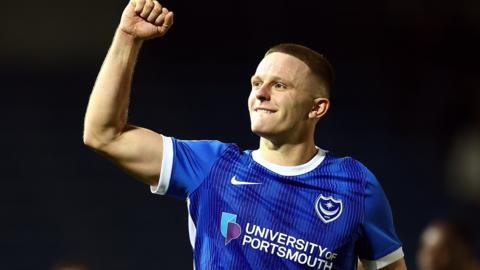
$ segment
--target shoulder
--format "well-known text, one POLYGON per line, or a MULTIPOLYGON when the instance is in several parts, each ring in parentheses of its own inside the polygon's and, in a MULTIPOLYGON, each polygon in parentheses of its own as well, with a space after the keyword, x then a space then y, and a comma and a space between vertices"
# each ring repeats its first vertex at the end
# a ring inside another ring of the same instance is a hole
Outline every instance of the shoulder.
POLYGON ((171 139, 173 144, 180 144, 193 147, 200 147, 221 148, 226 148, 231 145, 233 145, 234 144, 222 142, 217 140, 210 140, 204 139, 194 140, 190 140, 180 139, 172 137, 166 137, 171 139))
POLYGON ((327 157, 324 163, 325 167, 330 171, 334 171, 342 176, 359 180, 363 182, 373 184, 377 184, 378 182, 375 176, 363 163, 352 157, 348 156, 341 157, 331 153, 327 151, 327 157))
POLYGON ((226 143, 216 140, 188 140, 178 139, 170 137, 166 137, 171 141, 171 143, 174 149, 178 151, 184 150, 188 151, 201 152, 204 154, 211 154, 215 153, 216 155, 223 153, 227 149, 235 145, 230 143, 226 143))
POLYGON ((168 137, 167 138, 170 142, 172 155, 176 157, 176 158, 194 160, 209 160, 213 161, 224 157, 232 159, 236 156, 247 156, 252 151, 248 150, 243 150, 237 145, 233 143, 227 143, 216 140, 185 140, 168 137))

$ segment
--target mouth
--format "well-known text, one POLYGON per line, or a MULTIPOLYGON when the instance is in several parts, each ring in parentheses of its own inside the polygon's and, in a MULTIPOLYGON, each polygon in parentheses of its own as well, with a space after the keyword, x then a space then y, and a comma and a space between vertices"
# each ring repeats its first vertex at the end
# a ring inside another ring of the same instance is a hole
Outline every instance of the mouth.
POLYGON ((273 110, 268 109, 264 108, 255 108, 254 111, 260 113, 262 113, 271 114, 276 112, 273 110))

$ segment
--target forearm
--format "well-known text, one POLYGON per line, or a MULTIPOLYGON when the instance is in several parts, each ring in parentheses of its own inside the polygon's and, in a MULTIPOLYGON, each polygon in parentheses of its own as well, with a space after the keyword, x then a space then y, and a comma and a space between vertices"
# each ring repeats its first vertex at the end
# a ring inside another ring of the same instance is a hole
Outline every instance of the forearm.
POLYGON ((142 44, 141 40, 135 39, 131 36, 117 29, 112 43, 97 78, 90 97, 85 117, 84 130, 84 141, 88 144, 103 144, 115 139, 125 129, 127 122, 128 105, 131 88, 131 83, 136 61, 142 44))

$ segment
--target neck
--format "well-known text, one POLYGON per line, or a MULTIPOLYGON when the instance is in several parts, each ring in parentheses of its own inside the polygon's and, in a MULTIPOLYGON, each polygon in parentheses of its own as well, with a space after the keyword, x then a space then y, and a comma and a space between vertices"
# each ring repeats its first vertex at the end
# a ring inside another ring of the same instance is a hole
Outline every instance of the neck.
POLYGON ((300 165, 306 163, 312 159, 316 155, 317 151, 313 138, 307 141, 296 143, 288 143, 276 144, 270 140, 262 137, 260 140, 259 152, 262 158, 274 164, 284 166, 295 166, 300 165))

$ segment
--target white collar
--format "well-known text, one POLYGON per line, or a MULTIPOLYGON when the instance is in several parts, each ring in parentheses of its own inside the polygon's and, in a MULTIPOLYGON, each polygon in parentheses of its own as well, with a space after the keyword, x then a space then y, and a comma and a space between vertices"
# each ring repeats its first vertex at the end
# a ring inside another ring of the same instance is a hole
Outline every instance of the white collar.
POLYGON ((324 159, 326 155, 326 151, 320 148, 316 147, 317 153, 313 158, 306 163, 300 165, 294 166, 283 166, 272 163, 268 161, 261 157, 259 150, 252 151, 252 156, 253 160, 262 166, 278 174, 285 176, 295 176, 307 173, 313 170, 321 164, 324 159))

